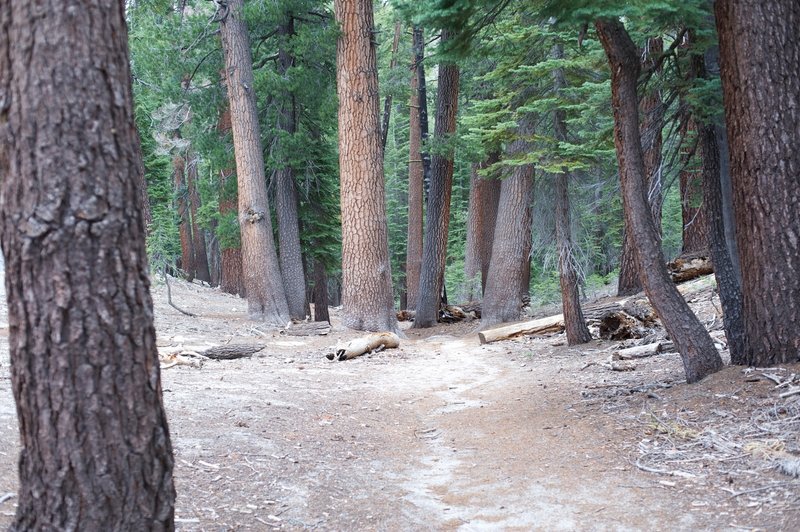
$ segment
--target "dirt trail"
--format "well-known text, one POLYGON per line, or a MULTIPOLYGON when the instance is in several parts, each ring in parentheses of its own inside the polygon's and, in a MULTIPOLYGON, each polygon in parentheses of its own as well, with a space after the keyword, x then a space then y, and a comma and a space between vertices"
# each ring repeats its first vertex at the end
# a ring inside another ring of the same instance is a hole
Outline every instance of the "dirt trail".
MULTIPOLYGON (((205 363, 202 368, 174 367, 161 373, 176 459, 177 523, 180 530, 583 530, 726 529, 753 526, 792 530, 798 522, 797 506, 779 506, 780 513, 754 515, 744 498, 730 499, 717 489, 709 500, 705 484, 643 472, 632 465, 644 430, 636 421, 643 411, 664 406, 665 395, 598 396, 627 382, 586 363, 608 353, 609 344, 595 341, 580 349, 565 348, 558 338, 479 345, 471 323, 422 331, 409 330, 400 348, 344 362, 329 362, 323 357, 335 343, 358 335, 335 325, 329 337, 289 337, 261 331, 243 317, 244 301, 188 283, 173 283, 173 298, 200 318, 184 317, 166 305, 162 286, 154 289, 160 349, 165 352, 225 343, 266 343, 266 349, 250 359, 205 363)), ((18 450, 15 415, 10 390, 7 341, 0 351, 0 497, 16 490, 15 463, 18 450)), ((678 357, 665 355, 628 379, 634 384, 654 381, 681 381, 678 357)), ((0 504, 0 530, 11 522, 14 498, 0 504)), ((691 390, 690 397, 720 391, 683 387, 674 390, 691 390)))

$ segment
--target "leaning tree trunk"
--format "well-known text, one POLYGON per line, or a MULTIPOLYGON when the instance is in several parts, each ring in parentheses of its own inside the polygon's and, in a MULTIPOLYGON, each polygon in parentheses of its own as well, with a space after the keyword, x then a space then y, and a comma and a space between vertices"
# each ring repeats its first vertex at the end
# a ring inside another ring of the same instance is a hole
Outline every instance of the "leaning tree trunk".
MULTIPOLYGON (((653 84, 642 98, 639 106, 642 116, 640 129, 646 179, 648 190, 648 200, 659 238, 661 237, 661 229, 663 194, 662 189, 662 133, 664 110, 661 94, 657 84, 653 84)), ((643 289, 632 241, 627 232, 623 230, 623 237, 617 295, 627 296, 639 293, 643 289)), ((657 67, 657 61, 663 50, 662 38, 650 38, 642 52, 642 69, 653 69, 657 67)))
MULTIPOLYGON (((297 191, 294 179, 294 171, 289 162, 290 152, 285 146, 279 146, 280 166, 274 173, 276 214, 278 228, 280 265, 290 316, 294 319, 304 319, 308 310, 300 234, 297 191)), ((287 15, 287 20, 279 26, 278 33, 281 43, 277 58, 278 74, 285 79, 294 64, 294 58, 287 49, 290 40, 295 33, 292 15, 287 15)), ((278 111, 277 130, 282 132, 279 138, 292 137, 297 129, 295 94, 290 91, 285 95, 278 111)))
POLYGON ((250 318, 263 321, 275 326, 284 326, 290 321, 290 317, 273 236, 266 186, 258 116, 253 87, 252 59, 247 28, 243 18, 243 0, 229 0, 221 21, 221 34, 226 73, 238 183, 238 210, 242 247, 243 277, 250 318))
MULTIPOLYGON (((559 256, 560 285, 566 337, 568 345, 576 345, 590 341, 591 337, 581 309, 576 259, 574 255, 572 240, 568 186, 570 173, 566 167, 555 178, 555 216, 557 241, 559 256)), ((568 143, 566 120, 566 112, 562 109, 557 109, 554 113, 554 126, 555 139, 560 143, 568 143)), ((553 71, 555 96, 559 98, 566 87, 566 80, 562 69, 558 68, 553 71)), ((558 60, 563 59, 563 48, 561 44, 555 44, 553 56, 558 60)))
POLYGON ((718 0, 715 5, 716 20, 720 43, 720 63, 734 193, 736 233, 741 264, 745 339, 743 362, 752 365, 767 365, 797 361, 800 357, 800 188, 797 183, 800 172, 800 41, 800 3, 794 0, 759 1, 753 0, 718 0))
POLYGON ((337 91, 339 99, 338 119, 339 127, 339 154, 341 181, 340 189, 342 222, 343 324, 348 327, 361 330, 397 330, 397 324, 393 306, 392 281, 390 268, 383 169, 383 151, 381 145, 378 103, 378 86, 372 0, 334 0, 336 19, 342 27, 337 46, 337 91))
POLYGON ((0 237, 5 260, 12 389, 17 406, 21 448, 16 516, 11 530, 174 530, 173 456, 162 397, 145 242, 145 228, 140 210, 141 152, 135 131, 124 2, 82 2, 80 16, 59 2, 0 2, 0 173, 3 177, 0 205, 0 237))
POLYGON ((482 299, 486 283, 491 256, 493 235, 496 222, 501 183, 499 179, 481 177, 478 172, 497 162, 499 158, 496 153, 492 153, 484 163, 473 163, 470 181, 468 208, 465 265, 465 276, 466 282, 465 293, 467 301, 478 301, 482 299))
MULTIPOLYGON (((423 246, 423 253, 418 300, 414 324, 415 329, 434 326, 438 321, 438 316, 444 282, 444 278, 454 163, 452 151, 445 154, 433 155, 431 167, 431 182, 427 202, 427 207, 423 246)), ((455 133, 456 125, 459 84, 459 69, 457 64, 447 62, 440 64, 435 127, 434 134, 437 141, 444 142, 455 133)), ((442 30, 441 43, 447 42, 449 35, 448 30, 442 30)))
POLYGON ((671 280, 667 272, 658 237, 647 200, 644 171, 644 163, 639 130, 636 86, 640 67, 635 46, 621 22, 614 19, 601 19, 594 22, 610 64, 612 77, 612 103, 615 126, 614 130, 627 230, 633 240, 645 290, 650 301, 681 355, 688 383, 695 382, 720 369, 723 363, 708 333, 694 314, 671 280))
MULTIPOLYGON (((482 328, 519 319, 522 303, 521 297, 525 289, 526 276, 531 244, 531 210, 534 169, 533 165, 513 166, 512 174, 502 180, 490 262, 482 307, 482 328)), ((519 156, 530 149, 530 145, 525 139, 518 139, 509 146, 509 157, 519 156)))
POLYGON ((423 237, 423 188, 425 180, 426 155, 422 151, 423 136, 427 136, 427 111, 424 75, 424 43, 422 29, 416 26, 413 31, 413 47, 414 57, 412 65, 409 140, 409 180, 408 203, 408 225, 406 271, 407 309, 416 309, 419 291, 419 283, 422 259, 423 237))

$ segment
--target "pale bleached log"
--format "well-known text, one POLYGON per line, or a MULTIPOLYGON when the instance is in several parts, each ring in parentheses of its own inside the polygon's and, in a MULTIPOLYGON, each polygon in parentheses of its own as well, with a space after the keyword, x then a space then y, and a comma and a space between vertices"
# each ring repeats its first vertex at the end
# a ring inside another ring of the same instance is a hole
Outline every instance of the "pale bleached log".
POLYGON ((478 336, 481 344, 485 344, 501 340, 509 339, 521 335, 531 335, 552 333, 559 332, 564 329, 564 322, 563 313, 535 320, 508 325, 479 332, 478 336))
POLYGON ((343 346, 337 346, 334 352, 325 356, 330 360, 336 359, 340 361, 348 360, 373 351, 381 350, 387 348, 398 348, 401 340, 397 334, 389 332, 380 332, 352 340, 343 346))

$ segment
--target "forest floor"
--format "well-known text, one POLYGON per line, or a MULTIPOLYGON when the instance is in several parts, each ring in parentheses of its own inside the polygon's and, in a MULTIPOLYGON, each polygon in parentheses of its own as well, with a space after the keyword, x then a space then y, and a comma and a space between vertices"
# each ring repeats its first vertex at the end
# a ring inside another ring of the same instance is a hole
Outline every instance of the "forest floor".
MULTIPOLYGON (((800 470, 800 395, 781 398, 775 382, 789 382, 800 365, 766 369, 728 367, 698 384, 685 385, 679 355, 668 353, 635 361, 635 371, 613 372, 602 364, 620 343, 600 340, 578 347, 566 347, 563 335, 505 341, 481 346, 475 333, 479 321, 407 331, 401 347, 343 362, 330 362, 325 357, 337 343, 360 335, 339 325, 337 310, 332 312, 333 328, 327 336, 292 337, 265 330, 245 317, 245 301, 192 283, 171 281, 173 302, 199 316, 186 317, 167 305, 165 286, 154 287, 159 349, 164 353, 223 344, 258 343, 267 347, 251 358, 205 363, 199 368, 176 366, 161 372, 176 462, 176 526, 181 530, 701 530, 800 530, 800 480, 784 473, 800 470)), ((0 530, 10 524, 15 506, 18 436, 9 373, 5 296, 0 313, 0 530)), ((698 288, 697 296, 686 294, 705 323, 716 323, 713 292, 698 288)))

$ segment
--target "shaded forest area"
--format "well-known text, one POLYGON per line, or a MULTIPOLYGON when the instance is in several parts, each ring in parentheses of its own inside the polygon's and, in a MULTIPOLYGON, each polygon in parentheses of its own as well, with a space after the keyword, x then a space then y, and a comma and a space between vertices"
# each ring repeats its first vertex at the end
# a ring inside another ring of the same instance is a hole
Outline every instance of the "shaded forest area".
MULTIPOLYGON (((800 35, 800 3, 786 0, 765 3, 748 0, 629 2, 478 0, 349 0, 85 1, 65 9, 51 0, 41 5, 0 3, 0 227, 8 302, 9 370, 20 433, 19 485, 13 529, 173 529, 175 525, 175 456, 163 400, 161 372, 195 351, 182 349, 165 366, 153 319, 151 281, 186 318, 202 319, 171 296, 170 284, 210 287, 242 299, 250 329, 243 336, 278 345, 277 335, 304 330, 352 342, 333 353, 342 361, 360 340, 352 331, 382 332, 392 343, 367 343, 355 356, 411 342, 409 353, 423 356, 429 339, 448 357, 467 344, 435 339, 449 321, 487 343, 527 334, 564 334, 564 352, 583 356, 611 351, 611 356, 566 364, 572 380, 548 373, 563 386, 581 384, 584 370, 626 371, 663 350, 677 356, 647 374, 668 384, 705 382, 727 397, 723 381, 746 366, 744 382, 773 382, 783 405, 772 410, 749 395, 748 411, 784 475, 798 477, 796 438, 771 449, 764 423, 796 418, 798 389, 791 364, 800 361, 800 35), (708 295, 675 284, 711 273, 715 276, 708 295), (636 344, 591 350, 593 338, 617 341, 623 328, 636 344), (548 304, 562 311, 541 317, 548 304)), ((233 310, 234 329, 218 330, 203 359, 253 355, 252 347, 228 345, 241 332, 233 310)), ((671 475, 670 456, 646 438, 638 448, 662 464, 635 461, 638 471, 671 475)), ((656 420, 654 432, 699 442, 699 435, 656 420)), ((663 400, 651 386, 627 384, 629 391, 663 400)), ((398 415, 451 414, 427 405, 398 415)), ((478 363, 459 376, 466 383, 488 369, 478 363)), ((511 368, 496 347, 488 350, 506 374, 511 368)), ((486 406, 464 391, 465 408, 486 406)), ((418 441, 436 433, 420 427, 411 431, 418 441)), ((474 385, 487 393, 497 384, 482 380, 474 385)), ((719 450, 723 440, 706 437, 704 443, 719 450)), ((516 456, 512 441, 502 456, 516 456)), ((431 378, 429 390, 445 385, 431 378)))

